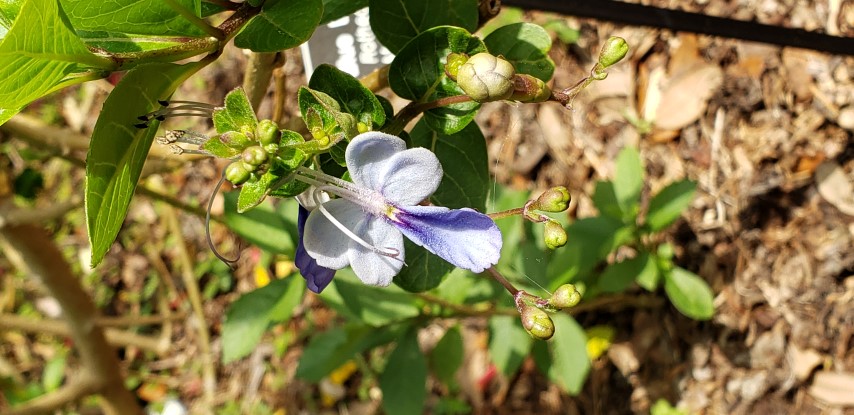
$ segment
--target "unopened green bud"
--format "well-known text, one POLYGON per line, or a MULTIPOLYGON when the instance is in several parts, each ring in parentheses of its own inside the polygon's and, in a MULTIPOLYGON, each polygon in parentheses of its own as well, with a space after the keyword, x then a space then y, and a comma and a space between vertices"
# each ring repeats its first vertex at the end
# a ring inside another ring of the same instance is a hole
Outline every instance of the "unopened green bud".
POLYGON ((531 306, 525 306, 521 312, 521 319, 524 329, 533 337, 542 340, 548 340, 553 336, 555 329, 553 321, 546 312, 538 308, 531 306))
POLYGON ((358 122, 357 125, 357 130, 360 134, 363 133, 370 131, 370 127, 366 124, 362 122, 358 122))
POLYGON ((451 79, 456 80, 458 73, 460 67, 469 60, 468 55, 454 52, 449 54, 447 58, 447 62, 445 65, 445 72, 451 79))
POLYGON ((607 68, 617 63, 625 57, 628 51, 629 47, 624 38, 613 36, 606 41, 601 50, 599 55, 598 62, 603 68, 607 68))
POLYGON ((279 131, 278 126, 274 121, 268 119, 264 119, 259 122, 257 128, 257 138, 260 143, 265 146, 272 144, 278 144, 279 137, 280 135, 279 131))
POLYGON ((239 185, 245 183, 250 177, 250 172, 245 168, 245 164, 241 161, 235 161, 230 164, 226 167, 225 174, 226 179, 230 182, 235 185, 239 185))
POLYGON ((241 150, 252 144, 250 140, 247 136, 240 132, 234 131, 228 131, 220 135, 220 141, 227 146, 234 149, 241 150))
POLYGON ((571 200, 571 196, 568 190, 563 186, 558 186, 552 188, 541 194, 531 207, 532 209, 547 212, 551 212, 555 213, 565 211, 568 207, 571 200))
POLYGON ((544 234, 544 238, 547 249, 555 249, 564 246, 567 242, 568 238, 566 232, 561 225, 561 224, 553 220, 549 220, 545 223, 544 234))
POLYGON ((459 68, 457 75, 457 83, 464 92, 475 101, 484 102, 508 99, 513 93, 514 88, 513 79, 516 71, 509 62, 502 58, 485 53, 478 53, 472 57, 459 68))
POLYGON ((240 132, 244 134, 248 139, 253 140, 255 139, 255 135, 256 131, 247 125, 244 125, 240 127, 240 132))
POLYGON ((573 307, 581 301, 581 295, 573 284, 564 284, 557 288, 549 300, 549 304, 556 308, 561 309, 573 307))
POLYGON ((251 166, 258 166, 264 163, 267 159, 267 153, 262 147, 258 146, 252 146, 245 149, 244 150, 241 156, 242 160, 247 164, 251 166))
POLYGON ((551 96, 551 89, 540 79, 528 74, 518 74, 513 78, 514 84, 514 90, 509 99, 521 102, 543 102, 548 100, 551 96))

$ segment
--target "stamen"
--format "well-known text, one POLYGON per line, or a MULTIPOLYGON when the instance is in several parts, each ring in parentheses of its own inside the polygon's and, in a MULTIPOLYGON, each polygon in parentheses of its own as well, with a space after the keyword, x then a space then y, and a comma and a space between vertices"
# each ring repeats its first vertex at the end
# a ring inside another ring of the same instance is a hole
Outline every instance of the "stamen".
POLYGON ((317 209, 335 226, 352 240, 375 253, 384 256, 404 262, 399 259, 400 252, 399 250, 391 247, 379 248, 372 245, 362 239, 337 220, 323 205, 321 202, 318 194, 321 190, 318 186, 315 190, 312 195, 317 205, 317 209))

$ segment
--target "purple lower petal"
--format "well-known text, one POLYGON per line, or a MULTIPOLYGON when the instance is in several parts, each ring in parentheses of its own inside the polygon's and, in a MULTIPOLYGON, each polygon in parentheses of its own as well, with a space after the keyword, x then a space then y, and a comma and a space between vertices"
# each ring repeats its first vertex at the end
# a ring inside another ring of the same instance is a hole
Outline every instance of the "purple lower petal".
POLYGON ((299 206, 297 223, 299 236, 299 242, 295 254, 295 266, 299 269, 301 274, 307 283, 307 288, 312 291, 319 294, 332 280, 337 270, 335 270, 323 267, 317 264, 317 261, 309 255, 305 249, 303 242, 304 226, 309 215, 309 211, 303 207, 299 206))
POLYGON ((467 208, 451 210, 443 207, 425 206, 410 206, 399 211, 391 222, 409 239, 457 267, 480 273, 498 262, 503 241, 500 231, 492 219, 486 215, 467 208))

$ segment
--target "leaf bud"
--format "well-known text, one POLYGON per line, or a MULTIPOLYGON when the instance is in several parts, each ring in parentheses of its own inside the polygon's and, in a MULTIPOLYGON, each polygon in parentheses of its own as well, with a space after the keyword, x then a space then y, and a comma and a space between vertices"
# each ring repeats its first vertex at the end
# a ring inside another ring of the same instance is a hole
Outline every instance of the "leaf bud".
POLYGON ((625 57, 628 51, 629 47, 624 38, 613 36, 606 41, 601 50, 598 58, 598 62, 603 69, 611 66, 617 63, 625 57))
POLYGON ((565 211, 568 207, 571 200, 571 196, 565 186, 557 186, 548 190, 539 196, 537 200, 532 204, 531 208, 540 211, 556 213, 565 211))
POLYGON ((272 144, 278 144, 278 140, 280 135, 279 131, 278 126, 274 121, 268 119, 264 119, 259 122, 257 128, 257 138, 259 143, 265 146, 272 144))
POLYGON ((549 300, 549 304, 558 309, 561 309, 573 307, 581 301, 581 295, 580 293, 573 284, 564 284, 556 289, 549 300))
POLYGON ((458 73, 460 67, 468 61, 469 58, 466 54, 453 52, 448 55, 447 59, 447 63, 445 65, 445 72, 451 79, 456 80, 458 73))
POLYGON ((242 150, 251 145, 251 141, 247 136, 240 132, 236 131, 227 131, 219 136, 220 141, 227 146, 234 149, 242 150))
POLYGON ((230 164, 226 167, 225 174, 226 179, 230 182, 235 185, 239 185, 245 183, 250 177, 250 172, 245 168, 245 164, 241 161, 235 161, 230 164))
POLYGON ((243 161, 247 164, 251 166, 259 166, 264 163, 267 159, 267 153, 262 147, 258 146, 253 146, 245 148, 241 156, 243 161))
POLYGON ((514 89, 513 78, 515 74, 515 70, 509 62, 502 58, 485 53, 478 53, 470 58, 459 69, 457 75, 457 82, 461 89, 476 102, 484 102, 508 99, 512 94, 514 89))
POLYGON ((555 329, 553 322, 546 312, 536 307, 530 306, 525 306, 520 313, 523 327, 532 337, 542 340, 548 340, 553 336, 555 329))
POLYGON ((551 96, 551 89, 540 79, 528 74, 518 74, 513 78, 514 90, 509 99, 521 102, 543 102, 548 100, 551 96))
POLYGON ((567 243, 568 238, 566 232, 561 225, 561 224, 553 220, 549 220, 545 223, 544 234, 544 238, 546 247, 552 250, 563 246, 567 243))

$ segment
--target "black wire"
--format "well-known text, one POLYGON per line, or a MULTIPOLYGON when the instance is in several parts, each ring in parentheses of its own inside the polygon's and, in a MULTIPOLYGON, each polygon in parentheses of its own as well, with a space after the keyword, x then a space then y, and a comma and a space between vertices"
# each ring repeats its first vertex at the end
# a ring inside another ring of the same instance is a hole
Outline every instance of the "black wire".
POLYGON ((503 4, 522 8, 554 12, 579 17, 585 17, 637 26, 644 26, 759 42, 782 46, 788 46, 809 49, 841 55, 854 55, 854 38, 834 36, 792 28, 787 28, 675 10, 611 0, 503 0, 503 4))

